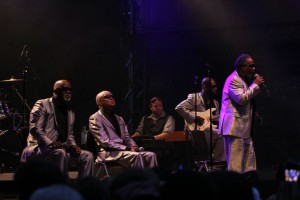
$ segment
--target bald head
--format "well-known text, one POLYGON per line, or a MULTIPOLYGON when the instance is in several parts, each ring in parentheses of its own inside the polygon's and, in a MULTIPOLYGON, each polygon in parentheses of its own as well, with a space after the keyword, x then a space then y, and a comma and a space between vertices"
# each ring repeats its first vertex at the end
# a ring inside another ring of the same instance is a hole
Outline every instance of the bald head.
POLYGON ((103 97, 104 96, 108 93, 110 92, 108 91, 103 91, 99 93, 96 95, 96 103, 99 107, 100 106, 101 100, 103 97))
POLYGON ((102 108, 106 110, 110 110, 114 108, 115 106, 115 99, 113 95, 110 91, 103 91, 99 93, 96 96, 96 103, 100 109, 101 108, 102 108))
POLYGON ((55 82, 53 86, 53 91, 54 91, 60 88, 66 87, 71 88, 71 83, 67 80, 59 80, 55 82))
POLYGON ((53 97, 59 100, 59 101, 63 101, 68 102, 71 100, 71 94, 72 88, 71 83, 67 80, 59 80, 55 82, 53 86, 53 97))

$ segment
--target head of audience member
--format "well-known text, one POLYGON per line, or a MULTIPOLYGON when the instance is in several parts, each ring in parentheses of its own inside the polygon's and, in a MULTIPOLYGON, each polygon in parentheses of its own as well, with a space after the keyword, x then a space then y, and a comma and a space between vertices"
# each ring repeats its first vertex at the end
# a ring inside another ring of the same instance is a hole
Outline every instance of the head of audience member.
POLYGON ((196 199, 206 199, 215 200, 215 194, 212 189, 208 177, 207 177, 200 173, 193 171, 186 170, 182 170, 175 173, 173 173, 166 179, 165 183, 162 187, 160 195, 161 196, 161 200, 174 199, 196 199))
POLYGON ((68 199, 77 200, 83 200, 83 199, 79 192, 67 185, 63 184, 55 184, 53 185, 52 185, 40 188, 35 191, 34 191, 29 200, 42 200, 40 199, 47 200, 70 200, 68 199))
POLYGON ((74 186, 76 190, 80 192, 80 193, 84 198, 86 200, 96 200, 94 199, 100 200, 104 200, 108 199, 108 190, 107 183, 103 181, 96 177, 92 176, 85 176, 87 177, 82 177, 77 180, 74 186))
POLYGON ((237 70, 239 74, 243 77, 248 77, 246 78, 253 76, 253 75, 255 72, 255 64, 251 56, 247 54, 241 54, 236 60, 234 64, 234 66, 237 70))
POLYGON ((150 99, 150 102, 149 107, 152 113, 155 117, 158 117, 162 115, 160 114, 162 114, 164 110, 162 101, 157 97, 154 97, 150 99))
POLYGON ((299 171, 300 167, 300 162, 299 164, 296 160, 290 159, 288 161, 283 164, 279 165, 276 176, 276 184, 277 188, 276 193, 275 193, 268 197, 268 199, 272 199, 285 200, 283 199, 299 200, 300 198, 300 179, 298 179, 298 175, 300 175, 296 172, 299 171))
POLYGON ((137 200, 141 199, 148 200, 155 200, 159 199, 160 187, 160 183, 159 179, 155 173, 149 169, 131 168, 119 174, 112 179, 109 185, 110 196, 112 200, 137 200))
POLYGON ((202 89, 202 93, 205 95, 209 95, 210 91, 212 95, 216 95, 217 91, 217 85, 215 79, 211 78, 209 79, 209 77, 204 77, 206 78, 203 78, 201 83, 202 89), (209 80, 210 80, 210 84, 209 85, 209 80))
POLYGON ((240 174, 236 172, 230 171, 215 171, 217 172, 210 173, 207 175, 213 186, 214 193, 217 195, 217 199, 222 200, 222 199, 227 200, 227 199, 234 200, 241 200, 239 199, 248 200, 252 200, 254 199, 254 195, 253 191, 252 186, 250 183, 243 174, 240 174))
POLYGON ((116 102, 113 94, 109 91, 103 91, 99 93, 98 93, 96 97, 96 104, 98 105, 99 109, 105 112, 106 113, 111 113, 114 108, 116 104, 116 102))
POLYGON ((51 162, 37 159, 38 160, 32 160, 25 163, 18 168, 15 173, 14 177, 14 181, 16 185, 16 189, 19 195, 19 199, 21 200, 25 200, 29 199, 30 196, 36 189, 54 184, 65 184, 67 183, 67 179, 62 173, 58 167, 58 166, 51 162))
POLYGON ((55 82, 53 86, 53 99, 58 102, 64 105, 64 104, 68 104, 71 100, 72 92, 72 88, 71 83, 67 80, 59 80, 55 82))
POLYGON ((299 183, 295 182, 290 182, 285 181, 281 182, 277 190, 276 195, 276 199, 279 200, 299 200, 300 198, 300 188, 299 183))

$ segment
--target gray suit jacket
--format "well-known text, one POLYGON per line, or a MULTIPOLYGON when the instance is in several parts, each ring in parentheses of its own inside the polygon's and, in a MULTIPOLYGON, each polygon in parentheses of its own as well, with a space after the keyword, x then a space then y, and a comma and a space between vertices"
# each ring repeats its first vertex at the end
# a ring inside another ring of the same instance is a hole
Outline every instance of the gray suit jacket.
POLYGON ((219 126, 218 133, 224 135, 230 135, 246 139, 251 137, 250 136, 252 117, 252 110, 251 99, 258 94, 260 89, 257 84, 253 83, 248 87, 245 81, 238 75, 237 71, 234 71, 226 80, 223 88, 222 97, 221 109, 219 122, 219 126))
POLYGON ((121 157, 124 150, 128 147, 137 146, 133 139, 129 135, 127 127, 122 117, 115 115, 116 118, 120 127, 121 137, 117 135, 116 131, 114 127, 110 122, 103 114, 100 110, 90 116, 89 121, 89 128, 90 132, 94 137, 97 142, 99 149, 98 155, 98 159, 103 160, 115 160, 121 157))
MULTIPOLYGON (((28 136, 28 146, 38 145, 40 147, 46 147, 50 144, 56 141, 59 135, 57 130, 57 126, 58 126, 56 117, 52 98, 48 98, 46 99, 42 99, 37 101, 31 111, 30 116, 30 132, 28 136)), ((74 113, 72 111, 68 111, 68 135, 67 140, 65 144, 66 150, 70 146, 76 144, 75 139, 73 133, 73 128, 75 117, 74 113)))
MULTIPOLYGON (((185 130, 188 130, 187 123, 189 124, 193 124, 195 121, 195 116, 194 112, 191 112, 196 110, 198 112, 203 112, 207 111, 207 108, 205 107, 205 103, 202 96, 202 95, 201 91, 200 93, 192 93, 188 95, 187 99, 179 103, 175 108, 175 109, 179 115, 185 119, 185 130), (196 104, 196 109, 195 107, 195 102, 196 104), (195 101, 196 98, 196 103, 195 101)), ((213 103, 216 109, 215 115, 219 115, 219 104, 217 100, 213 99, 213 103)))

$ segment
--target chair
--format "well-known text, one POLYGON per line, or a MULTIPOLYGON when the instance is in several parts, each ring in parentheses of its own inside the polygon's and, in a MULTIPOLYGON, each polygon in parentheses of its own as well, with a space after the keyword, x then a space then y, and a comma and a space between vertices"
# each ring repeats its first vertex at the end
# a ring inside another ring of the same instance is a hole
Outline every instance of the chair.
POLYGON ((92 174, 96 177, 100 177, 101 179, 105 179, 111 177, 111 174, 114 175, 121 172, 124 168, 123 166, 113 161, 105 161, 101 162, 96 160, 98 152, 98 147, 95 140, 94 136, 89 132, 87 132, 87 139, 86 148, 93 153, 95 162, 94 165, 94 174, 92 174), (112 172, 113 170, 113 173, 109 173, 112 172))

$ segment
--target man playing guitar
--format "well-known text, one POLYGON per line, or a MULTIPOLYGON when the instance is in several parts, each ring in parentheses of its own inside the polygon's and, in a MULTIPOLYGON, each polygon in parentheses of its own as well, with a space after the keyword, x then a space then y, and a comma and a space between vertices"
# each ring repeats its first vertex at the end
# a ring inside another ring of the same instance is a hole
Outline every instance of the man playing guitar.
POLYGON ((212 104, 210 101, 210 91, 212 96, 212 97, 216 95, 217 89, 216 81, 212 78, 210 78, 210 85, 209 82, 209 78, 205 76, 202 80, 201 84, 202 88, 201 92, 197 93, 193 93, 188 95, 187 99, 178 104, 175 109, 181 117, 183 117, 185 121, 185 131, 193 131, 195 130, 204 132, 207 144, 210 146, 210 107, 211 105, 212 119, 212 156, 213 160, 218 161, 224 161, 225 159, 223 142, 222 138, 217 132, 217 126, 219 118, 219 102, 212 98, 212 104))

